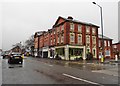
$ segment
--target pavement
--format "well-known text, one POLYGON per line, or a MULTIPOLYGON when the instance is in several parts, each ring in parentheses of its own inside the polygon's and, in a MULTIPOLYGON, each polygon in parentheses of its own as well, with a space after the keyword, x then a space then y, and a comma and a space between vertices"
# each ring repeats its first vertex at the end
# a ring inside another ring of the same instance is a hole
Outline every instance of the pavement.
POLYGON ((118 68, 119 70, 118 66, 119 67, 118 65, 120 64, 120 60, 116 61, 112 59, 107 59, 103 62, 102 63, 98 60, 89 61, 91 60, 85 61, 68 61, 60 60, 62 61, 50 59, 36 58, 36 60, 45 62, 50 64, 54 64, 61 65, 67 67, 71 67, 79 69, 86 70, 93 72, 107 74, 108 75, 115 76, 119 77, 118 68))
POLYGON ((105 86, 105 84, 118 84, 118 74, 117 76, 116 71, 118 66, 119 65, 103 64, 95 62, 77 61, 62 61, 50 59, 35 58, 31 57, 26 57, 23 62, 23 65, 19 64, 10 65, 7 63, 7 59, 3 59, 2 62, 3 66, 2 64, 3 80, 2 78, 3 84, 84 84, 94 86, 94 85, 101 86, 101 85, 105 86), (111 74, 109 73, 108 75, 105 70, 114 71, 115 71, 115 73, 111 74), (98 71, 102 71, 102 72, 98 72, 98 71), (105 72, 103 72, 104 70, 105 72))

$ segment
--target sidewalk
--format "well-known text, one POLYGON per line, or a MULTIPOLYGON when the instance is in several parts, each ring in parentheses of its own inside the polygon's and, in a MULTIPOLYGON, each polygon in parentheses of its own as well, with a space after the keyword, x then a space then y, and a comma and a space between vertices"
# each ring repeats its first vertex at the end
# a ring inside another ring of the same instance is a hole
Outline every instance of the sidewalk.
POLYGON ((102 64, 99 60, 95 60, 89 61, 91 60, 85 61, 87 60, 76 61, 72 61, 58 60, 53 59, 39 58, 33 58, 37 60, 37 61, 41 61, 52 65, 53 64, 60 65, 65 67, 69 67, 76 68, 81 70, 85 70, 93 72, 102 73, 114 76, 118 76, 118 62, 117 62, 113 60, 105 60, 102 64))
MULTIPOLYGON (((115 62, 112 60, 104 60, 106 61, 102 63, 98 60, 88 60, 74 61, 61 60, 57 60, 48 58, 36 58, 32 57, 35 59, 39 61, 43 61, 47 63, 53 64, 64 65, 62 66, 74 67, 72 66, 76 67, 80 67, 85 65, 88 66, 92 65, 95 66, 109 66, 107 65, 111 66, 115 65, 119 62, 115 62)), ((28 56, 28 58, 29 58, 29 57, 28 56)))

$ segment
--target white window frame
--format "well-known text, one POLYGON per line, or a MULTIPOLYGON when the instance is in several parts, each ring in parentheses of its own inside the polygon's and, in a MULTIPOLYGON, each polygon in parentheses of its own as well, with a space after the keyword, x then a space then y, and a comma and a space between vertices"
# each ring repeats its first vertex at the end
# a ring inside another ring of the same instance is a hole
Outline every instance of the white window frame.
POLYGON ((105 50, 105 56, 110 56, 111 52, 110 54, 110 50, 105 50), (106 54, 107 51, 109 51, 109 55, 106 54))
POLYGON ((93 57, 96 57, 96 48, 94 48, 92 49, 93 57), (95 50, 95 53, 94 53, 94 50, 95 50), (95 54, 95 55, 94 54, 95 54))
POLYGON ((55 37, 54 39, 54 44, 55 42, 55 37))
POLYGON ((61 27, 61 31, 64 31, 64 23, 61 27))
POLYGON ((99 39, 99 47, 101 47, 101 41, 99 39))
POLYGON ((82 32, 82 25, 80 23, 78 26, 78 32, 82 32))
POLYGON ((58 35, 57 43, 59 43, 59 39, 60 39, 58 35))
POLYGON ((78 43, 82 43, 82 34, 78 34, 78 43), (81 37, 80 39, 79 41, 79 37, 81 37))
POLYGON ((96 32, 96 28, 94 26, 92 29, 92 34, 95 34, 96 32))
POLYGON ((95 44, 96 44, 96 36, 92 36, 92 43, 95 44), (95 37, 95 41, 93 40, 95 37))
POLYGON ((65 42, 64 41, 64 35, 61 35, 61 43, 65 42))
POLYGON ((87 47, 86 52, 87 53, 91 52, 89 47, 88 49, 87 47))
POLYGON ((70 41, 70 42, 74 42, 75 41, 75 37, 74 33, 70 33, 70 41), (73 37, 74 38, 71 38, 72 35, 73 37), (73 39, 72 41, 71 39, 72 39, 73 39))
POLYGON ((107 46, 106 40, 104 40, 104 46, 107 46))
POLYGON ((54 33, 55 35, 55 30, 54 33))
POLYGON ((74 23, 70 23, 70 30, 73 31, 74 31, 74 23))
POLYGON ((86 43, 90 43, 90 35, 86 35, 86 39, 86 43), (87 38, 89 38, 89 42, 87 39, 87 38))
POLYGON ((60 31, 60 27, 57 27, 57 32, 59 32, 60 31))
POLYGON ((114 48, 117 48, 117 45, 114 45, 114 48))
POLYGON ((52 38, 51 40, 51 46, 52 44, 52 38))
POLYGON ((108 41, 108 46, 110 46, 110 41, 108 41))
POLYGON ((90 26, 86 26, 86 33, 90 33, 90 26))

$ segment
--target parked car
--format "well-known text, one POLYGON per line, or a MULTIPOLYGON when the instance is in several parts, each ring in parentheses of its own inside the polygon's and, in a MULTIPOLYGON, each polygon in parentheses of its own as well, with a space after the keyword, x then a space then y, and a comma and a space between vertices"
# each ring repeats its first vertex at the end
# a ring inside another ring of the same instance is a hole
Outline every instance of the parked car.
POLYGON ((9 57, 9 53, 8 52, 4 52, 2 53, 3 59, 4 59, 9 57))
POLYGON ((9 64, 14 63, 21 63, 22 65, 23 61, 22 54, 18 52, 12 52, 8 60, 8 62, 9 64))

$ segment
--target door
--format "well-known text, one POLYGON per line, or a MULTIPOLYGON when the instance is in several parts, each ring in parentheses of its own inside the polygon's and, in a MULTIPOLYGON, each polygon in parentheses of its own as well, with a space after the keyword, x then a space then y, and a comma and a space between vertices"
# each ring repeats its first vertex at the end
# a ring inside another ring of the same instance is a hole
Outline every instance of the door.
POLYGON ((44 51, 46 52, 43 52, 43 58, 48 58, 48 51, 44 51))

